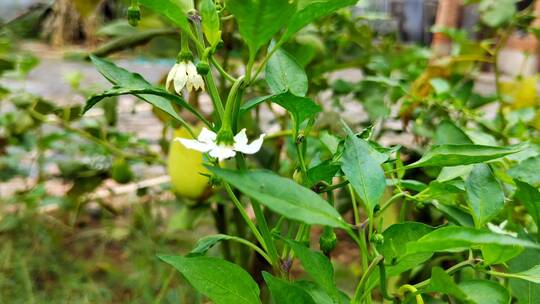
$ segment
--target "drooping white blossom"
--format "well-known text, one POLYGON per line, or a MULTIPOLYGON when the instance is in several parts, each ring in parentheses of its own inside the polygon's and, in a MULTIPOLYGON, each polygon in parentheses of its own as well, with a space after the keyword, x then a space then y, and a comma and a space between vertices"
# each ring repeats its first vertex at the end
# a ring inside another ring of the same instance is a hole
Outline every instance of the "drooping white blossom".
POLYGON ((248 139, 246 133, 246 129, 242 129, 233 139, 233 143, 223 143, 217 142, 217 134, 205 128, 203 128, 197 139, 175 138, 187 148, 199 151, 204 153, 208 152, 210 156, 222 160, 233 157, 235 156, 237 152, 248 154, 254 154, 260 150, 265 136, 265 134, 261 134, 259 138, 248 144, 248 139))
POLYGON ((168 75, 166 83, 166 87, 169 91, 173 85, 175 91, 180 95, 185 86, 189 90, 187 91, 205 90, 205 86, 204 81, 202 77, 197 71, 195 64, 191 61, 180 61, 173 66, 168 75))

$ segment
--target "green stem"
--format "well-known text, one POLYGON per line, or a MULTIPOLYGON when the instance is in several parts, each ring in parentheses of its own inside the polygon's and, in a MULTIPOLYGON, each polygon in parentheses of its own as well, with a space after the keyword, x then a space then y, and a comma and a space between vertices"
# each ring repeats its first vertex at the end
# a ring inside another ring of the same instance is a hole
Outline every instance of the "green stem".
MULTIPOLYGON (((471 259, 464 261, 457 264, 453 266, 446 270, 444 271, 450 275, 454 273, 463 268, 471 266, 471 267, 477 264, 482 261, 476 259, 471 259)), ((432 279, 428 279, 414 285, 415 288, 419 289, 425 287, 429 285, 432 279)))
POLYGON ((268 253, 269 259, 269 263, 274 267, 278 267, 278 259, 279 261, 277 250, 273 241, 273 239, 267 223, 262 209, 260 205, 256 200, 252 200, 252 204, 257 221, 257 225, 259 228, 266 245, 266 249, 268 253))
POLYGON ((214 57, 215 56, 209 56, 210 61, 212 64, 221 75, 221 76, 230 81, 234 83, 237 79, 233 77, 233 76, 226 72, 224 68, 220 65, 214 57))
POLYGON ((362 291, 363 291, 366 283, 368 279, 381 261, 383 261, 383 256, 378 255, 372 262, 371 262, 367 269, 364 273, 355 291, 355 293, 352 300, 351 299, 351 303, 358 303, 358 301, 362 291))
POLYGON ((234 83, 230 90, 226 103, 225 107, 225 111, 222 124, 222 130, 232 131, 232 126, 234 114, 234 110, 238 92, 241 88, 244 82, 244 77, 242 76, 237 79, 234 83))
POLYGON ((224 186, 226 190, 226 191, 244 220, 254 235, 257 240, 263 247, 265 251, 267 251, 267 247, 265 242, 264 239, 255 225, 251 220, 247 214, 244 208, 234 193, 232 189, 228 183, 224 182, 224 186))

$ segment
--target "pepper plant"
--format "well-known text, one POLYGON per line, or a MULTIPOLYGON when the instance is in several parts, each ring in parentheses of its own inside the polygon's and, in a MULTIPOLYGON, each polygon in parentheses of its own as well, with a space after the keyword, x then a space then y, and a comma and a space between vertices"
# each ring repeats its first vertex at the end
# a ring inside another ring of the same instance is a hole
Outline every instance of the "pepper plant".
MULTIPOLYGON (((538 165, 540 151, 536 141, 507 136, 505 124, 476 124, 471 131, 452 121, 451 110, 433 118, 436 136, 434 144, 418 147, 384 146, 376 141, 379 126, 351 125, 338 117, 331 125, 318 123, 325 119, 324 99, 317 89, 310 88, 310 75, 288 49, 292 39, 323 18, 330 24, 334 14, 355 4, 356 0, 238 0, 213 1, 133 0, 128 13, 134 25, 140 17, 139 6, 161 15, 179 29, 178 57, 167 78, 165 88, 156 87, 141 77, 95 55, 91 58, 97 68, 113 85, 111 89, 88 99, 84 112, 107 97, 130 94, 147 102, 166 113, 188 133, 174 140, 185 148, 201 152, 202 174, 208 176, 213 191, 207 199, 219 213, 216 221, 222 221, 220 234, 205 236, 188 255, 158 254, 160 259, 176 268, 195 290, 215 303, 370 303, 379 302, 432 303, 509 303, 513 297, 521 303, 533 303, 539 292, 540 274, 539 245, 540 199, 538 174, 528 168, 538 165), (342 290, 335 277, 332 253, 340 243, 350 244, 356 253, 357 276, 354 290, 342 290), (222 64, 222 32, 232 26, 237 29, 229 39, 239 35, 244 43, 239 67, 222 64), (274 111, 281 130, 262 135, 261 108, 277 106, 287 111, 287 120, 274 111), (206 91, 214 107, 212 115, 205 115, 189 100, 206 91), (209 249, 218 244, 222 245, 222 257, 208 256, 209 249), (178 108, 196 118, 197 124, 191 123, 180 114, 178 108), (296 275, 301 267, 306 276, 296 275), (497 139, 488 133, 505 135, 497 139), (248 136, 256 138, 249 144, 248 136), (227 228, 229 220, 235 227, 227 228)), ((458 98, 451 93, 446 72, 432 78, 438 67, 430 66, 407 84, 391 78, 382 65, 382 54, 374 56, 379 64, 366 64, 372 72, 354 91, 357 97, 372 89, 366 82, 385 85, 374 90, 380 94, 385 86, 392 88, 404 105, 406 121, 418 114, 417 108, 425 101, 430 106, 453 110, 446 102, 458 98)), ((371 40, 383 50, 385 41, 371 40)))

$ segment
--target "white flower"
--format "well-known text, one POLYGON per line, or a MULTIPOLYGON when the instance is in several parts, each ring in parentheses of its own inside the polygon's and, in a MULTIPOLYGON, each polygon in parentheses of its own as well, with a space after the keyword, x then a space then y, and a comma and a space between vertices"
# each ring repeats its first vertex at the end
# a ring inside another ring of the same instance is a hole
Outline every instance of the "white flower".
POLYGON ((204 81, 201 75, 198 74, 196 67, 192 61, 181 61, 173 66, 168 75, 166 83, 166 87, 169 91, 172 83, 176 92, 180 95, 182 92, 183 88, 187 86, 188 91, 200 90, 204 91, 205 89, 204 81))
POLYGON ((265 134, 260 135, 258 139, 254 140, 251 144, 248 144, 248 139, 246 133, 246 129, 242 129, 234 138, 234 142, 230 144, 220 143, 217 142, 217 134, 205 128, 204 127, 196 140, 192 139, 178 138, 174 139, 182 143, 187 148, 203 152, 209 152, 210 157, 218 158, 220 161, 235 156, 237 151, 246 154, 254 154, 260 150, 264 139, 265 134))
POLYGON ((493 232, 495 233, 507 235, 515 237, 517 237, 517 233, 515 232, 509 231, 505 229, 507 224, 507 222, 506 220, 499 224, 501 225, 496 225, 488 222, 487 225, 488 229, 493 232))

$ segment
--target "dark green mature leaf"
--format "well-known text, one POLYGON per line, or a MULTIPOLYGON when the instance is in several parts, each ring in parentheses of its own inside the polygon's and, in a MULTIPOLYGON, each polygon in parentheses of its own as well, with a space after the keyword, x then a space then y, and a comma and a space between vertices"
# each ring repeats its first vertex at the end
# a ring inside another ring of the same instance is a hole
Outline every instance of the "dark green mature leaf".
POLYGON ((421 223, 413 222, 405 222, 403 223, 395 224, 389 227, 383 232, 384 242, 381 244, 377 245, 377 250, 384 256, 385 261, 388 265, 387 269, 387 273, 389 276, 396 275, 419 265, 432 257, 432 252, 425 252, 410 254, 407 253, 407 244, 415 241, 434 230, 433 227, 421 223))
MULTIPOLYGON (((153 89, 153 86, 140 75, 135 73, 132 73, 120 67, 109 61, 91 55, 90 58, 100 73, 111 83, 116 86, 141 89, 153 89)), ((141 94, 136 96, 141 99, 162 110, 178 121, 185 124, 185 122, 178 114, 171 103, 167 98, 152 94, 141 94)), ((101 97, 91 97, 94 98, 91 102, 88 100, 83 113, 87 111, 98 102, 107 96, 107 94, 101 97)), ((186 103, 178 97, 178 101, 181 105, 186 103)), ((108 96, 113 96, 113 94, 108 96)))
POLYGON ((212 235, 206 236, 198 240, 197 244, 195 246, 188 255, 188 257, 201 256, 206 254, 208 250, 214 246, 218 243, 222 241, 229 240, 231 240, 233 237, 223 234, 219 234, 215 235, 212 235))
POLYGON ((374 209, 379 203, 379 201, 384 193, 386 186, 386 182, 384 172, 377 160, 370 156, 370 152, 371 148, 368 143, 360 139, 354 135, 349 134, 345 141, 345 150, 342 159, 342 170, 353 188, 365 204, 368 213, 371 218, 374 209))
MULTIPOLYGON (((294 285, 298 286, 310 294, 315 303, 320 304, 337 304, 319 285, 315 283, 310 281, 301 280, 296 282, 295 280, 294 285)), ((339 304, 349 304, 350 300, 346 294, 340 291, 339 304)))
POLYGON ((281 40, 284 41, 289 39, 294 34, 305 26, 319 18, 330 14, 341 8, 356 4, 357 0, 298 0, 298 9, 292 18, 286 31, 281 40))
POLYGON ((202 26, 204 34, 207 40, 214 49, 221 40, 220 22, 220 18, 216 8, 213 0, 202 0, 199 5, 199 10, 201 15, 202 21, 202 26))
POLYGON ((175 0, 139 0, 140 4, 167 18, 171 21, 177 26, 181 28, 182 30, 190 32, 191 30, 187 17, 187 12, 184 11, 179 1, 175 0))
POLYGON ((508 304, 510 301, 510 296, 507 290, 501 285, 497 283, 492 281, 482 280, 470 280, 458 284, 459 288, 466 294, 469 300, 476 304, 484 304, 488 303, 493 304, 508 304))
POLYGON ((453 226, 449 226, 438 229, 426 235, 415 242, 407 243, 407 253, 446 251, 461 251, 470 248, 476 248, 482 245, 493 244, 503 246, 520 246, 528 248, 540 248, 540 245, 529 241, 505 235, 494 233, 486 230, 482 230, 473 228, 453 226))
MULTIPOLYGON (((511 278, 509 281, 512 293, 518 300, 518 304, 537 304, 537 301, 540 297, 540 284, 520 279, 511 278)), ((520 272, 525 271, 534 267, 539 263, 540 250, 530 249, 525 249, 525 251, 520 255, 508 262, 510 272, 520 272)))
POLYGON ((230 262, 218 258, 208 257, 188 257, 164 255, 158 255, 160 259, 176 268, 190 283, 195 289, 209 298, 216 304, 228 304, 232 303, 245 304, 250 304, 261 303, 259 296, 260 291, 258 286, 249 274, 239 266, 230 262))
POLYGON ((479 163, 503 157, 515 153, 519 152, 526 148, 526 144, 502 147, 478 145, 436 145, 432 147, 423 155, 421 159, 414 163, 407 165, 406 168, 411 168, 437 166, 439 167, 465 165, 479 163))
POLYGON ((269 42, 272 37, 289 22, 290 18, 294 13, 296 9, 296 2, 287 0, 226 0, 227 7, 236 18, 241 36, 248 45, 251 59, 255 57, 259 49, 264 45, 269 42))
POLYGON ((290 92, 280 93, 282 94, 264 96, 253 99, 241 106, 241 112, 245 112, 258 105, 263 102, 270 101, 279 105, 286 109, 293 117, 295 121, 296 128, 307 119, 313 117, 322 110, 320 106, 315 103, 312 99, 295 95, 290 92))
POLYGON ((301 186, 289 179, 281 177, 269 171, 260 170, 248 171, 236 171, 217 168, 213 167, 209 167, 210 171, 227 182, 231 184, 245 194, 265 205, 272 210, 288 218, 309 224, 317 224, 340 228, 348 229, 348 224, 343 220, 338 212, 318 195, 314 192, 306 188, 301 186))
POLYGON ((540 225, 540 193, 538 189, 534 187, 527 183, 523 182, 519 180, 515 180, 516 186, 517 186, 517 190, 515 194, 515 198, 521 202, 525 207, 535 222, 538 228, 540 225))
POLYGON ((291 55, 281 48, 279 48, 271 57, 266 67, 266 74, 265 78, 273 94, 279 94, 288 91, 297 96, 305 96, 308 90, 308 80, 304 70, 291 55))
POLYGON ((522 162, 508 170, 508 174, 515 179, 520 180, 529 184, 538 186, 540 183, 540 155, 535 157, 531 157, 524 160, 522 162))
POLYGON ((430 285, 428 288, 428 292, 440 292, 451 296, 461 300, 466 300, 467 296, 459 287, 454 281, 450 275, 445 272, 442 268, 438 267, 434 267, 432 270, 431 280, 430 281, 430 285))
POLYGON ((334 277, 334 271, 332 265, 326 256, 319 252, 313 251, 299 243, 288 239, 287 242, 291 247, 296 255, 299 259, 304 269, 316 283, 320 285, 330 296, 337 303, 339 299, 339 290, 337 289, 334 277))
POLYGON ((268 287, 272 296, 273 303, 288 304, 296 304, 301 303, 312 304, 316 304, 310 294, 299 286, 275 277, 270 274, 266 272, 263 272, 263 277, 268 287))
POLYGON ((202 121, 209 125, 209 124, 203 116, 183 99, 177 95, 171 94, 162 89, 150 87, 146 88, 115 87, 102 93, 91 96, 87 101, 82 113, 84 114, 100 101, 108 97, 124 95, 133 95, 139 97, 144 100, 147 101, 154 106, 164 111, 184 124, 184 121, 176 112, 172 106, 171 102, 177 103, 180 106, 188 110, 202 121), (147 98, 149 96, 164 97, 161 99, 147 98))
POLYGON ((504 193, 501 186, 494 176, 489 166, 485 164, 477 164, 469 175, 465 183, 469 206, 471 209, 471 213, 477 227, 482 227, 501 212, 504 207, 504 193))

